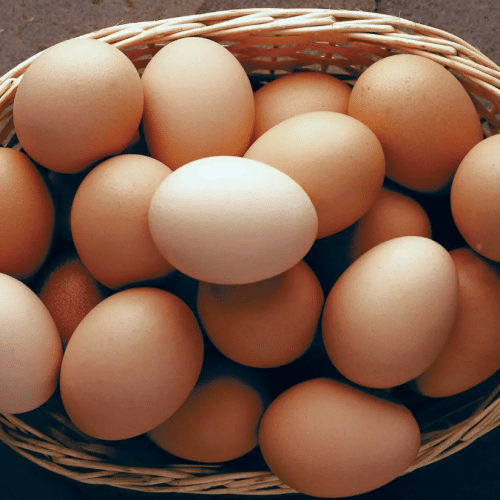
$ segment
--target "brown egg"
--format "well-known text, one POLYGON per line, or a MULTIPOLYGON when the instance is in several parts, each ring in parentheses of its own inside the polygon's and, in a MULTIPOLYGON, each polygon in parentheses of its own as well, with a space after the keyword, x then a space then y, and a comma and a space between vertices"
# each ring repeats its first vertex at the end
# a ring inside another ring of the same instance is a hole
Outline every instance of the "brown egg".
POLYGON ((389 388, 408 382, 422 373, 435 361, 450 335, 456 315, 458 304, 458 278, 454 263, 449 254, 441 245, 430 239, 418 236, 403 236, 386 241, 369 250, 348 267, 333 286, 326 299, 322 320, 322 334, 327 353, 337 370, 354 383, 373 388, 389 388))
POLYGON ((314 273, 306 263, 302 261, 281 275, 250 284, 236 285, 219 285, 200 282, 197 297, 197 309, 206 332, 213 343, 225 356, 244 365, 262 368, 274 367, 289 363, 304 353, 310 345, 315 334, 323 304, 324 296, 319 282, 314 273))
POLYGON ((255 105, 250 81, 239 61, 224 47, 212 40, 198 37, 190 37, 176 40, 168 44, 155 54, 146 67, 142 76, 145 98, 143 124, 146 141, 152 156, 163 162, 173 170, 189 162, 209 156, 242 156, 250 142, 255 116, 255 105))
POLYGON ((102 288, 85 267, 76 255, 63 255, 52 267, 49 273, 42 283, 39 296, 53 317, 64 346, 67 345, 72 334, 80 322, 104 297, 102 288))
POLYGON ((0 209, 1 213, 0 224, 0 272, 5 273, 20 279, 29 278, 39 270, 47 256, 53 239, 55 214, 53 201, 45 183, 37 168, 25 154, 16 150, 7 148, 0 148, 0 209))
POLYGON ((73 201, 71 212, 71 227, 74 243, 80 259, 94 277, 105 286, 115 289, 130 284, 165 276, 172 272, 173 268, 158 251, 150 235, 148 221, 148 211, 151 200, 156 189, 171 172, 164 164, 152 158, 143 155, 129 154, 114 157, 104 161, 97 166, 87 175, 79 186, 73 201))
POLYGON ((244 157, 266 163, 289 175, 304 189, 311 199, 317 212, 319 225, 317 238, 322 238, 343 230, 355 222, 368 210, 381 189, 385 173, 384 155, 380 143, 371 130, 362 123, 344 114, 327 111, 318 111, 295 116, 275 125, 250 146, 244 157))
POLYGON ((431 227, 429 218, 423 207, 411 197, 387 188, 383 188, 375 201, 363 217, 357 222, 352 234, 352 239, 350 243, 350 259, 353 261, 368 250, 380 243, 399 236, 416 236, 431 237, 431 227))
POLYGON ((315 497, 336 498, 357 495, 373 490, 388 483, 400 475, 413 463, 420 446, 421 436, 416 420, 406 407, 365 393, 357 389, 330 379, 320 378, 306 381, 292 387, 276 398, 266 410, 261 422, 259 434, 259 444, 265 460, 270 469, 284 482, 301 493, 315 497))
POLYGON ((451 193, 451 207, 453 218, 458 229, 468 244, 478 253, 489 259, 500 262, 500 223, 497 215, 500 209, 500 199, 498 195, 500 188, 500 135, 496 135, 486 138, 478 144, 468 153, 460 164, 452 182, 451 193))
POLYGON ((300 73, 292 73, 278 78, 263 86, 254 93, 255 105, 255 122, 252 143, 265 132, 282 121, 298 114, 315 111, 332 111, 346 114, 351 88, 344 82, 330 75, 312 72, 304 72, 300 73))
POLYGON ((224 375, 210 378, 199 382, 183 404, 170 418, 148 433, 148 437, 161 448, 183 459, 208 463, 223 462, 241 457, 256 447, 258 443, 258 426, 264 410, 264 401, 258 391, 239 377, 224 375))
POLYGON ((349 99, 348 114, 366 124, 375 134, 382 144, 386 159, 387 177, 411 189, 428 192, 438 191, 447 185, 467 152, 482 139, 483 133, 479 118, 471 99, 457 78, 437 62, 421 56, 409 54, 397 54, 377 61, 357 79, 349 99))
POLYGON ((480 383, 500 369, 500 276, 487 261, 476 254, 469 248, 461 248, 449 252, 458 271, 459 283, 459 302, 457 316, 453 329, 444 347, 435 361, 425 372, 416 379, 416 388, 425 395, 432 397, 444 397, 460 393, 480 383))
POLYGON ((62 356, 62 346, 55 323, 46 307, 34 292, 20 281, 6 274, 0 273, 0 295, 1 299, 0 316, 0 413, 9 413, 14 414, 27 412, 39 407, 49 399, 56 388, 62 356))
POLYGON ((60 383, 62 401, 69 416, 75 425, 84 432, 98 439, 115 440, 126 439, 149 431, 170 417, 184 402, 194 387, 200 373, 203 359, 203 341, 200 329, 193 313, 183 301, 171 293, 155 288, 142 287, 129 289, 115 293, 101 302, 88 313, 75 330, 66 348, 61 368, 60 383))
POLYGON ((59 172, 73 173, 82 171, 93 163, 107 156, 121 152, 135 136, 141 120, 144 102, 144 96, 140 78, 133 64, 123 52, 109 44, 95 39, 78 38, 61 42, 47 49, 29 66, 20 83, 14 100, 13 117, 17 136, 23 148, 34 160, 49 169, 59 172))

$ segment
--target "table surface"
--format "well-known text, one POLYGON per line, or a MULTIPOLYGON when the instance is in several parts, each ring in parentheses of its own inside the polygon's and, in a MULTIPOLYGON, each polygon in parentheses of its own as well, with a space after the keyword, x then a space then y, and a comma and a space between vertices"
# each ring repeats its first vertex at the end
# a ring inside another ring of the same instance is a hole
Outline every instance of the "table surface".
MULTIPOLYGON (((335 2, 309 1, 207 0, 82 0, 78 3, 64 0, 3 0, 0 24, 0 76, 30 56, 60 41, 115 24, 167 18, 182 15, 247 7, 316 8, 359 9, 396 15, 449 31, 471 43, 500 64, 500 11, 495 0, 449 0, 430 2, 424 0, 408 2, 401 0, 342 0, 335 2)), ((375 491, 352 498, 389 500, 403 498, 407 500, 453 499, 496 500, 500 497, 500 428, 497 428, 458 453, 400 478, 375 491)), ((35 465, 0 442, 0 500, 31 500, 35 498, 55 498, 67 500, 94 499, 141 500, 166 496, 140 493, 104 486, 86 485, 59 475, 35 465)), ((168 498, 188 499, 196 495, 169 493, 168 498)), ((302 495, 286 495, 286 498, 308 498, 302 495)))

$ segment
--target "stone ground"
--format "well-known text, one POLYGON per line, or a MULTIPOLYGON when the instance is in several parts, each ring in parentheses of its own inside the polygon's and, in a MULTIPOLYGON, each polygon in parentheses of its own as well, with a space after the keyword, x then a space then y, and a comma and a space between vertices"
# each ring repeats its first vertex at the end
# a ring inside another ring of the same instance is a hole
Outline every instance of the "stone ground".
POLYGON ((32 55, 60 41, 113 25, 131 22, 155 20, 185 15, 238 8, 257 7, 272 7, 293 8, 298 7, 361 10, 385 13, 399 16, 453 33, 472 44, 500 65, 500 11, 497 0, 414 0, 309 0, 165 0, 81 0, 77 2, 70 0, 1 0, 0 33, 0 76, 32 55))

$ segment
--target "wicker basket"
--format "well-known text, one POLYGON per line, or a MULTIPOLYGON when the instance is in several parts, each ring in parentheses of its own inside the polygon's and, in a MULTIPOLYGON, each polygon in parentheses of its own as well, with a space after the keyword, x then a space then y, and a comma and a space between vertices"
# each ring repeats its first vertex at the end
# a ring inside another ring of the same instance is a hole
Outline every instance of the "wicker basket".
MULTIPOLYGON (((403 52, 422 55, 442 64, 457 76, 471 96, 482 122, 485 136, 500 132, 500 67, 460 38, 440 30, 392 16, 356 11, 313 9, 261 9, 225 11, 170 19, 113 26, 83 36, 99 39, 117 47, 126 53, 141 73, 148 61, 165 43, 182 37, 199 36, 210 38, 226 46, 241 62, 255 87, 281 74, 304 70, 328 73, 351 83, 374 61, 392 54, 403 52)), ((107 443, 91 439, 75 428, 67 418, 57 393, 38 410, 18 416, 0 415, 0 439, 24 457, 44 468, 85 483, 100 484, 147 492, 171 492, 253 494, 266 495, 295 492, 267 469, 258 451, 232 463, 213 465, 181 463, 159 451, 143 436, 120 442, 107 443)), ((457 452, 500 424, 500 378, 498 373, 479 386, 461 395, 432 402, 417 400, 412 407, 423 430, 422 446, 415 461, 405 474, 457 452)), ((19 81, 37 54, 16 67, 0 78, 0 142, 2 146, 19 149, 12 120, 12 104, 19 81)))

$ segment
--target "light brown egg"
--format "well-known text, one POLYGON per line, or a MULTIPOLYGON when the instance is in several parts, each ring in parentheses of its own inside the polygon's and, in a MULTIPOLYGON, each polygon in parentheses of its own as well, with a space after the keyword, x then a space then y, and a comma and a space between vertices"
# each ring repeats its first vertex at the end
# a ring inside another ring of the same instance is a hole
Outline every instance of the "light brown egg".
POLYGON ((349 100, 348 114, 366 124, 375 134, 382 144, 386 158, 387 176, 397 182, 414 190, 428 192, 438 191, 447 186, 459 164, 470 149, 482 139, 483 133, 479 118, 468 94, 455 76, 438 63, 428 58, 411 54, 397 54, 377 61, 364 72, 355 83, 349 100))
POLYGON ((366 125, 346 115, 329 111, 320 111, 297 115, 279 123, 265 133, 250 146, 244 157, 266 163, 278 169, 291 177, 304 189, 311 199, 318 214, 318 238, 322 238, 343 230, 355 222, 368 210, 381 189, 385 173, 385 166, 383 150, 377 138, 366 125))
POLYGON ((1 214, 0 223, 0 272, 5 273, 20 279, 29 278, 39 270, 48 255, 53 237, 55 221, 55 213, 53 201, 42 176, 26 154, 10 148, 0 148, 0 210, 1 214))
POLYGON ((107 43, 90 38, 78 38, 61 42, 47 49, 29 66, 20 83, 14 100, 13 117, 17 136, 23 148, 34 160, 47 168, 58 172, 73 173, 82 171, 93 163, 107 156, 121 152, 135 136, 141 120, 144 102, 144 96, 140 78, 133 64, 123 52, 107 43))
POLYGON ((69 416, 75 425, 85 433, 98 439, 113 440, 127 439, 149 431, 170 417, 184 402, 194 387, 200 373, 203 359, 203 341, 200 329, 193 313, 183 301, 171 293, 159 289, 143 287, 129 289, 115 293, 101 302, 88 313, 75 330, 66 348, 61 368, 60 383, 62 401, 69 416))
POLYGON ((444 247, 430 239, 418 236, 403 236, 386 241, 369 250, 348 267, 333 286, 327 297, 323 311, 322 328, 323 339, 327 353, 335 367, 347 378, 360 385, 375 388, 389 388, 408 382, 422 373, 435 361, 450 335, 457 312, 459 294, 457 273, 452 259, 444 247))
POLYGON ((416 388, 427 397, 444 397, 454 395, 469 389, 485 380, 500 368, 500 276, 487 261, 476 254, 469 248, 461 248, 449 252, 458 271, 459 283, 459 302, 456 320, 449 338, 434 363, 421 375, 416 380, 416 388))
POLYGON ((407 408, 402 405, 376 397, 334 380, 319 378, 300 383, 287 390, 275 399, 264 413, 259 430, 259 444, 267 465, 287 485, 306 495, 325 498, 338 498, 362 494, 387 484, 400 475, 413 463, 420 446, 421 436, 416 420, 407 408))
POLYGON ((278 78, 266 84, 254 93, 255 105, 255 122, 252 140, 253 142, 264 133, 275 125, 293 116, 304 113, 315 111, 332 111, 346 114, 351 88, 347 84, 331 75, 312 72, 303 72, 299 73, 292 73, 278 78))
POLYGON ((52 266, 42 284, 38 295, 49 311, 55 322, 63 343, 66 346, 74 331, 80 322, 104 297, 103 290, 85 267, 77 256, 72 254, 61 256, 52 266))
POLYGON ((249 366, 263 368, 279 366, 295 360, 307 350, 311 343, 315 334, 323 304, 324 295, 319 282, 314 273, 306 263, 302 261, 279 276, 250 284, 236 285, 219 285, 201 282, 198 289, 197 300, 197 308, 202 324, 210 339, 223 354, 234 361, 249 366))
POLYGON ((281 274, 302 260, 314 243, 317 232, 317 216, 313 205, 306 193, 293 179, 271 166, 245 158, 224 156, 220 157, 209 157, 194 161, 173 172, 158 187, 151 201, 149 212, 149 225, 152 237, 161 254, 178 270, 194 279, 217 284, 243 284, 263 280, 281 274))
POLYGON ((500 188, 500 135, 496 135, 486 138, 478 144, 468 153, 460 164, 452 182, 451 193, 451 207, 453 218, 458 229, 468 244, 478 253, 489 259, 500 262, 500 223, 497 215, 500 209, 500 199, 498 195, 500 188))
POLYGON ((378 244, 393 238, 403 236, 413 236, 431 237, 431 227, 429 218, 423 207, 411 197, 390 189, 383 188, 370 208, 354 227, 350 244, 350 259, 353 261, 368 250, 378 244))
POLYGON ((62 356, 62 346, 55 323, 46 307, 34 292, 20 281, 6 274, 0 273, 0 295, 1 299, 0 316, 0 413, 10 413, 14 414, 27 412, 39 407, 47 401, 56 389, 62 356))
POLYGON ((169 168, 155 159, 143 155, 130 154, 113 157, 97 165, 84 179, 78 188, 73 201, 71 212, 71 229, 74 243, 80 259, 94 277, 105 286, 115 289, 130 284, 165 276, 173 271, 173 267, 158 251, 150 235, 148 221, 148 211, 151 200, 156 189, 171 172, 169 168))
POLYGON ((163 162, 173 170, 189 162, 209 156, 242 156, 250 142, 255 116, 255 107, 251 84, 241 64, 230 51, 213 40, 197 37, 189 37, 173 41, 156 53, 146 67, 142 76, 145 98, 143 124, 146 141, 152 156, 163 162))
POLYGON ((246 454, 258 445, 258 426, 264 410, 264 401, 259 392, 245 381, 235 376, 224 375, 202 380, 195 387, 184 403, 170 418, 148 433, 148 437, 157 445, 168 452, 187 460, 209 463, 224 462, 238 458, 246 454))

